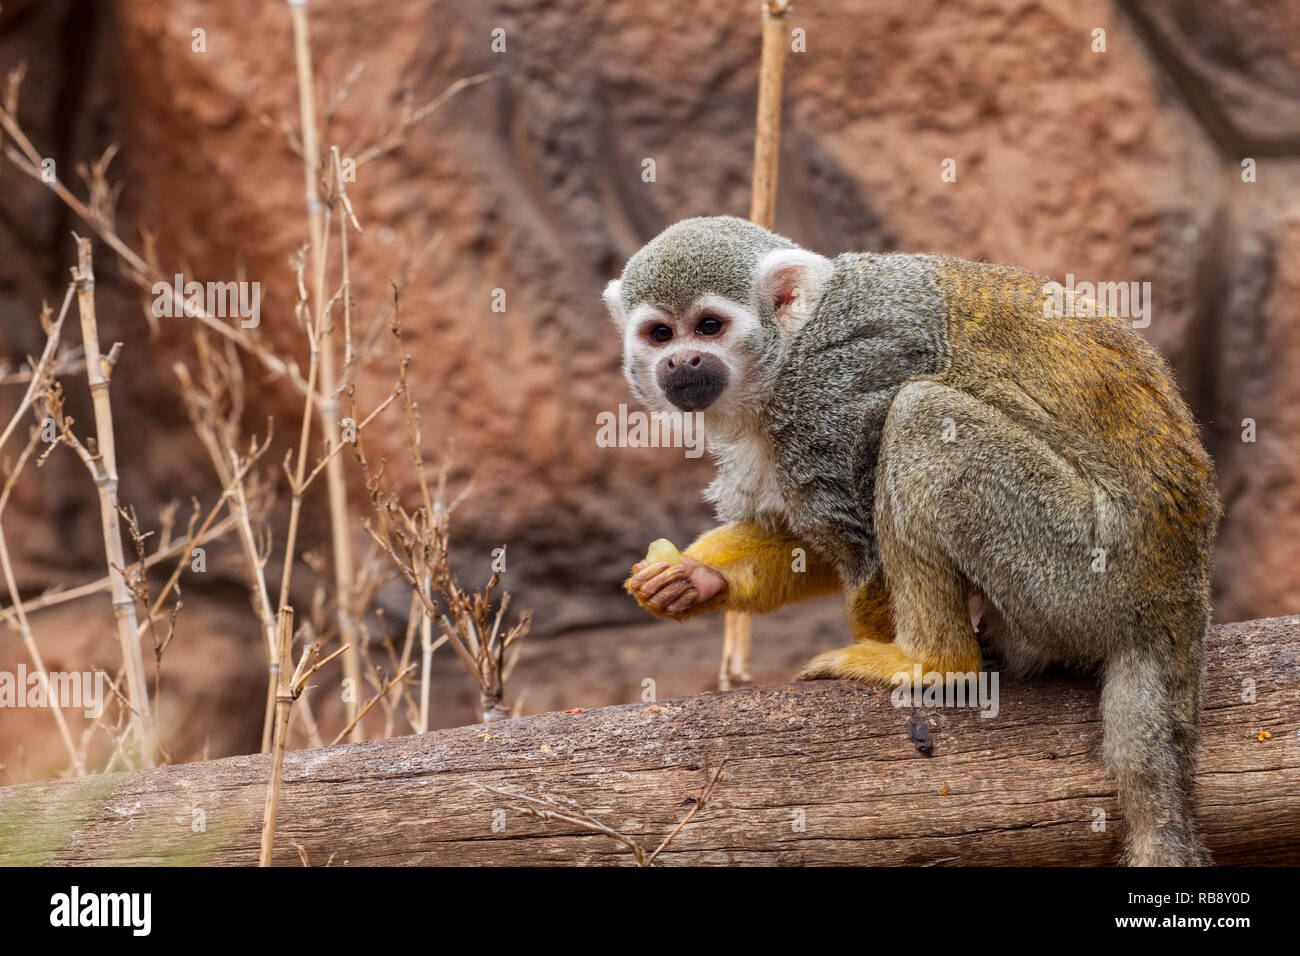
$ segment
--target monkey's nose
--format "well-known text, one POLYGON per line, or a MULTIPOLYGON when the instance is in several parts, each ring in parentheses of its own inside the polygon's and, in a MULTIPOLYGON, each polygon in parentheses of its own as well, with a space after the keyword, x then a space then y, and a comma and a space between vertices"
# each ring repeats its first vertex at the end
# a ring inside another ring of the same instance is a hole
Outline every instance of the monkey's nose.
POLYGON ((670 371, 681 366, 693 368, 698 368, 702 359, 701 353, 692 351, 693 352, 684 352, 674 356, 670 356, 667 360, 667 367, 670 371))
POLYGON ((706 408, 723 392, 728 380, 726 367, 717 356, 698 352, 682 352, 664 358, 658 368, 656 375, 657 382, 670 402, 682 411, 691 411, 706 408))

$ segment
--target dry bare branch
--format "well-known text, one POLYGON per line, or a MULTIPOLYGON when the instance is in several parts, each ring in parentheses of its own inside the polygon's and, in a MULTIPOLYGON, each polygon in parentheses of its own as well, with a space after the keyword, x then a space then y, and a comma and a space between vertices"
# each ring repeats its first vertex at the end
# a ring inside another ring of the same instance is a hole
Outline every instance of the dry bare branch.
POLYGON ((654 851, 649 853, 632 837, 610 826, 586 811, 572 798, 547 795, 535 797, 479 783, 479 787, 506 799, 516 812, 544 820, 557 820, 608 836, 627 847, 638 865, 644 867, 652 866, 658 857, 697 814, 705 808, 714 795, 727 762, 725 757, 713 773, 702 786, 698 796, 687 800, 691 807, 672 831, 662 840, 654 851))
POLYGON ((112 597, 112 603, 127 680, 128 696, 132 713, 132 728, 139 760, 146 766, 154 765, 156 745, 148 691, 138 636, 134 602, 125 578, 125 560, 118 514, 118 477, 114 425, 109 394, 110 375, 120 344, 115 344, 107 357, 101 355, 94 299, 94 278, 91 242, 77 235, 78 264, 73 273, 80 315, 87 374, 96 422, 96 437, 87 457, 83 456, 97 488, 112 597))

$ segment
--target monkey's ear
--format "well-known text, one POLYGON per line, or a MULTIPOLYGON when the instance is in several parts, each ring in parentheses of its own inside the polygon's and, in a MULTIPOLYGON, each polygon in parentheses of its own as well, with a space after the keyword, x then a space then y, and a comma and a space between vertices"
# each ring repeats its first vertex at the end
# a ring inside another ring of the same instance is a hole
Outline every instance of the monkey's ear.
POLYGON ((831 261, 815 253, 800 249, 781 249, 768 253, 760 260, 757 278, 757 289, 760 301, 769 304, 773 309, 779 322, 786 331, 795 331, 814 313, 831 270, 831 261))
POLYGON ((621 280, 613 279, 607 285, 602 294, 603 299, 609 312, 611 318, 621 331, 625 326, 627 318, 621 300, 621 280))

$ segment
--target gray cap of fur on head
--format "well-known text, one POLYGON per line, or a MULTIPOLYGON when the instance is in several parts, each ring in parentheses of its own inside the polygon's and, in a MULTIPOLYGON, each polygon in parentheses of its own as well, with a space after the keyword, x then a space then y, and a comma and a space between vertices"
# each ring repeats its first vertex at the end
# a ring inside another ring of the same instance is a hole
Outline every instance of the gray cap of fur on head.
POLYGON ((751 300, 758 264, 764 255, 774 250, 798 248, 794 243, 747 220, 729 216, 687 218, 669 227, 648 243, 629 260, 622 275, 619 291, 624 309, 629 312, 639 303, 648 302, 672 314, 680 314, 703 293, 714 293, 737 302, 747 303, 751 300))

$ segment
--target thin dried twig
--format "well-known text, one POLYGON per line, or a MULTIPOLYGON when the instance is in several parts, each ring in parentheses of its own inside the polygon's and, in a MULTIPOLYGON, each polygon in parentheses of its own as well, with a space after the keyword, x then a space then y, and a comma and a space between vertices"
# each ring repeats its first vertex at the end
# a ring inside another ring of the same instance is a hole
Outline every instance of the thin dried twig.
POLYGON ((689 799, 690 809, 653 852, 648 853, 635 838, 606 824, 585 810, 572 798, 547 795, 535 797, 479 783, 480 788, 505 798, 514 811, 543 820, 556 820, 606 835, 627 847, 638 865, 644 867, 652 867, 659 856, 695 816, 707 806, 714 794, 729 758, 724 758, 717 768, 702 786, 698 796, 689 799))
POLYGON ((412 664, 395 676, 376 693, 358 712, 350 724, 346 727, 331 741, 331 745, 339 743, 352 731, 353 725, 361 720, 375 704, 385 697, 393 687, 398 685, 415 669, 416 665, 412 664))
POLYGON ((195 339, 199 361, 199 383, 182 362, 175 363, 173 369, 180 383, 184 403, 193 428, 207 452, 224 490, 224 496, 235 521, 248 579, 253 606, 261 624, 265 640, 269 675, 262 752, 269 750, 274 708, 274 692, 278 671, 278 655, 276 649, 276 623, 265 575, 266 558, 256 529, 271 507, 270 490, 260 482, 251 488, 246 478, 256 475, 253 469, 271 444, 273 423, 268 421, 266 438, 259 444, 255 439, 248 441, 248 450, 242 453, 237 450, 240 440, 239 425, 243 410, 243 385, 237 357, 228 352, 223 358, 209 347, 206 337, 200 334, 195 339))
MULTIPOLYGON (((329 452, 340 442, 335 357, 324 302, 328 230, 325 207, 320 196, 321 161, 306 0, 290 5, 298 85, 312 285, 311 313, 322 328, 317 351, 318 375, 324 398, 316 405, 321 427, 329 452)), ((360 686, 361 668, 357 643, 356 610, 353 606, 351 589, 354 575, 354 564, 348 518, 347 495, 341 459, 332 456, 327 459, 326 470, 338 623, 342 639, 352 649, 343 658, 344 676, 355 687, 360 686)), ((356 717, 356 699, 348 697, 347 707, 353 741, 362 739, 362 728, 356 717)))
POLYGON ((360 152, 356 159, 357 168, 396 149, 403 144, 411 128, 425 118, 431 115, 449 100, 463 90, 487 81, 495 75, 491 72, 482 72, 456 81, 431 101, 417 108, 413 106, 411 90, 406 91, 398 122, 375 143, 360 152))
MULTIPOLYGON (((236 527, 236 520, 228 516, 215 524, 208 521, 193 536, 157 549, 144 559, 144 568, 149 569, 174 557, 178 557, 181 568, 188 565, 195 549, 223 537, 236 527)), ((22 603, 22 609, 29 613, 77 600, 111 589, 111 578, 106 575, 93 581, 70 588, 57 588, 22 603)), ((10 613, 14 607, 2 607, 0 615, 10 613)), ((219 510, 224 507, 224 501, 220 499, 215 508, 219 510)), ((167 592, 174 586, 173 582, 167 586, 167 592)), ((214 519, 216 515, 210 512, 209 519, 214 519)), ((165 599, 166 595, 160 592, 159 598, 165 599)))
POLYGON ((175 635, 175 623, 183 604, 179 587, 175 587, 176 597, 169 617, 166 636, 160 636, 155 625, 157 616, 152 610, 152 602, 146 569, 146 540, 153 532, 142 532, 134 507, 119 507, 118 512, 125 521, 135 547, 138 559, 125 573, 128 588, 145 613, 144 628, 151 634, 154 650, 154 697, 155 707, 161 707, 162 657, 175 635))
POLYGON ((290 711, 293 701, 289 668, 293 625, 293 609, 282 605, 279 611, 277 634, 278 640, 276 706, 276 730, 271 775, 264 808, 264 822, 261 837, 259 867, 270 866, 274 840, 274 835, 290 711))
POLYGON ((0 435, 0 449, 2 449, 22 418, 32 406, 35 398, 48 388, 51 366, 59 348, 61 331, 76 288, 76 284, 70 282, 57 318, 51 326, 47 309, 42 312, 42 325, 47 329, 47 339, 42 355, 33 363, 33 371, 27 388, 14 415, 0 435))
MULTIPOLYGON (((61 738, 72 762, 75 776, 85 776, 85 762, 73 743, 70 732, 61 710, 52 698, 52 684, 30 624, 22 605, 2 524, 0 524, 0 563, 12 605, 12 615, 5 613, 5 619, 11 628, 17 630, 34 665, 38 678, 47 698, 61 738)), ((9 475, 0 496, 0 516, 7 504, 15 481, 38 443, 40 436, 39 429, 33 429, 28 443, 9 475)))
MULTIPOLYGON (((445 470, 435 495, 428 484, 421 448, 419 408, 412 399, 407 376, 410 359, 403 348, 399 310, 395 306, 391 329, 398 347, 399 386, 408 423, 408 453, 419 483, 421 504, 412 512, 403 506, 397 494, 385 487, 383 461, 373 472, 359 438, 356 444, 356 457, 367 480, 366 486, 376 515, 375 523, 363 522, 363 526, 409 584, 427 619, 437 625, 479 687, 482 720, 489 722, 509 717, 504 702, 504 684, 531 624, 531 612, 525 612, 513 626, 503 627, 511 596, 504 592, 494 610, 493 595, 501 580, 501 571, 497 564, 485 588, 469 593, 460 584, 449 563, 449 524, 452 508, 444 506, 445 470)), ((421 726, 426 728, 430 649, 424 656, 421 726)), ((431 649, 427 631, 423 646, 431 649)))

